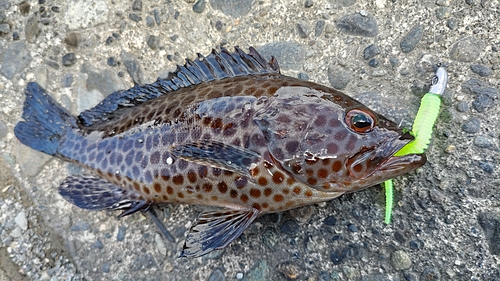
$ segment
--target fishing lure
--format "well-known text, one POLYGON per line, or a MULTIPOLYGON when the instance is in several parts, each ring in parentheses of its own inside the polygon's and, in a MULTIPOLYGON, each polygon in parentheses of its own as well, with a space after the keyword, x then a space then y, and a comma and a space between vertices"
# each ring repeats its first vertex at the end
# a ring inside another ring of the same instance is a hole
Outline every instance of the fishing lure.
MULTIPOLYGON (((432 136, 433 127, 438 117, 441 104, 441 97, 445 91, 448 79, 446 68, 439 63, 435 74, 432 80, 432 84, 428 92, 423 97, 413 125, 410 134, 416 138, 407 144, 394 155, 397 156, 403 156, 411 154, 423 154, 428 147, 432 136)), ((383 182, 386 196, 386 210, 384 219, 385 223, 389 224, 391 219, 393 203, 393 188, 392 179, 383 182)))

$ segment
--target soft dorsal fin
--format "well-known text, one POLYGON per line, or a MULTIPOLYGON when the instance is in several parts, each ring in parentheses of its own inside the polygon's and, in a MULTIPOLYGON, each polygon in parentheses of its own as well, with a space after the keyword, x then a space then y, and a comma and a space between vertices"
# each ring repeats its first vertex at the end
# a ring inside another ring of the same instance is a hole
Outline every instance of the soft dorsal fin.
POLYGON ((278 73, 280 72, 278 64, 273 56, 270 61, 265 60, 252 46, 247 54, 238 47, 235 47, 235 52, 231 53, 226 49, 222 47, 220 53, 213 49, 210 55, 205 57, 198 53, 198 59, 192 61, 187 58, 184 66, 177 66, 176 70, 170 73, 166 79, 158 79, 153 84, 137 85, 127 90, 118 91, 111 94, 93 108, 82 112, 78 118, 82 126, 88 126, 108 120, 109 114, 121 108, 126 107, 134 106, 176 90, 187 87, 214 80, 218 80, 230 77, 242 76, 252 74, 278 73))

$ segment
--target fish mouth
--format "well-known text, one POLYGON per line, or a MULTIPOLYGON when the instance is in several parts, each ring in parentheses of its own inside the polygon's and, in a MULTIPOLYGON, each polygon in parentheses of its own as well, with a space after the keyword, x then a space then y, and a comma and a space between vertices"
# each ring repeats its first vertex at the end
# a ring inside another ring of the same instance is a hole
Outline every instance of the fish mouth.
POLYGON ((412 154, 401 156, 394 156, 395 153, 415 138, 408 133, 406 133, 397 138, 385 141, 379 146, 370 148, 366 148, 349 159, 346 164, 350 176, 360 180, 375 176, 379 177, 381 182, 398 176, 407 173, 420 167, 426 163, 426 158, 425 154, 412 154))

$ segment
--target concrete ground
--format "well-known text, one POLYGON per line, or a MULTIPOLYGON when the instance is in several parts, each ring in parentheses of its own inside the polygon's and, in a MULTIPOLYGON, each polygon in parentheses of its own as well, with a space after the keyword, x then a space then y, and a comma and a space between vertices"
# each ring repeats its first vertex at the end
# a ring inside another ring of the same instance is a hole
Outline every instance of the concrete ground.
POLYGON ((500 280, 500 152, 499 148, 500 118, 499 92, 500 86, 500 5, 498 0, 371 0, 303 0, 299 1, 257 0, 169 0, 165 1, 133 0, 0 0, 0 280, 409 280, 500 280), (206 54, 221 45, 258 48, 266 57, 276 56, 284 74, 338 88, 403 126, 411 125, 421 97, 427 91, 435 63, 442 62, 448 66, 449 82, 426 166, 395 180, 396 191, 393 221, 389 226, 383 223, 384 202, 382 189, 378 186, 321 204, 260 218, 227 248, 197 259, 177 259, 186 231, 203 208, 183 205, 160 206, 154 209, 176 240, 174 244, 163 237, 149 217, 137 214, 119 220, 116 212, 89 212, 70 205, 57 194, 57 186, 69 173, 85 173, 79 168, 35 151, 21 144, 13 134, 14 125, 19 122, 27 82, 37 81, 59 102, 75 114, 91 107, 113 91, 152 82, 197 53, 206 54))

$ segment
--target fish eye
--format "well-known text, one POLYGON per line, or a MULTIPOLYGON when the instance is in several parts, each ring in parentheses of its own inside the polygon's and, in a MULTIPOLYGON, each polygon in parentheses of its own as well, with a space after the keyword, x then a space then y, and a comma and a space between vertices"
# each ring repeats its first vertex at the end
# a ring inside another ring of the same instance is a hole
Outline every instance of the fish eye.
POLYGON ((345 120, 347 124, 353 131, 361 133, 366 133, 371 131, 375 127, 376 123, 376 118, 372 113, 365 110, 355 109, 351 109, 346 115, 345 120))

